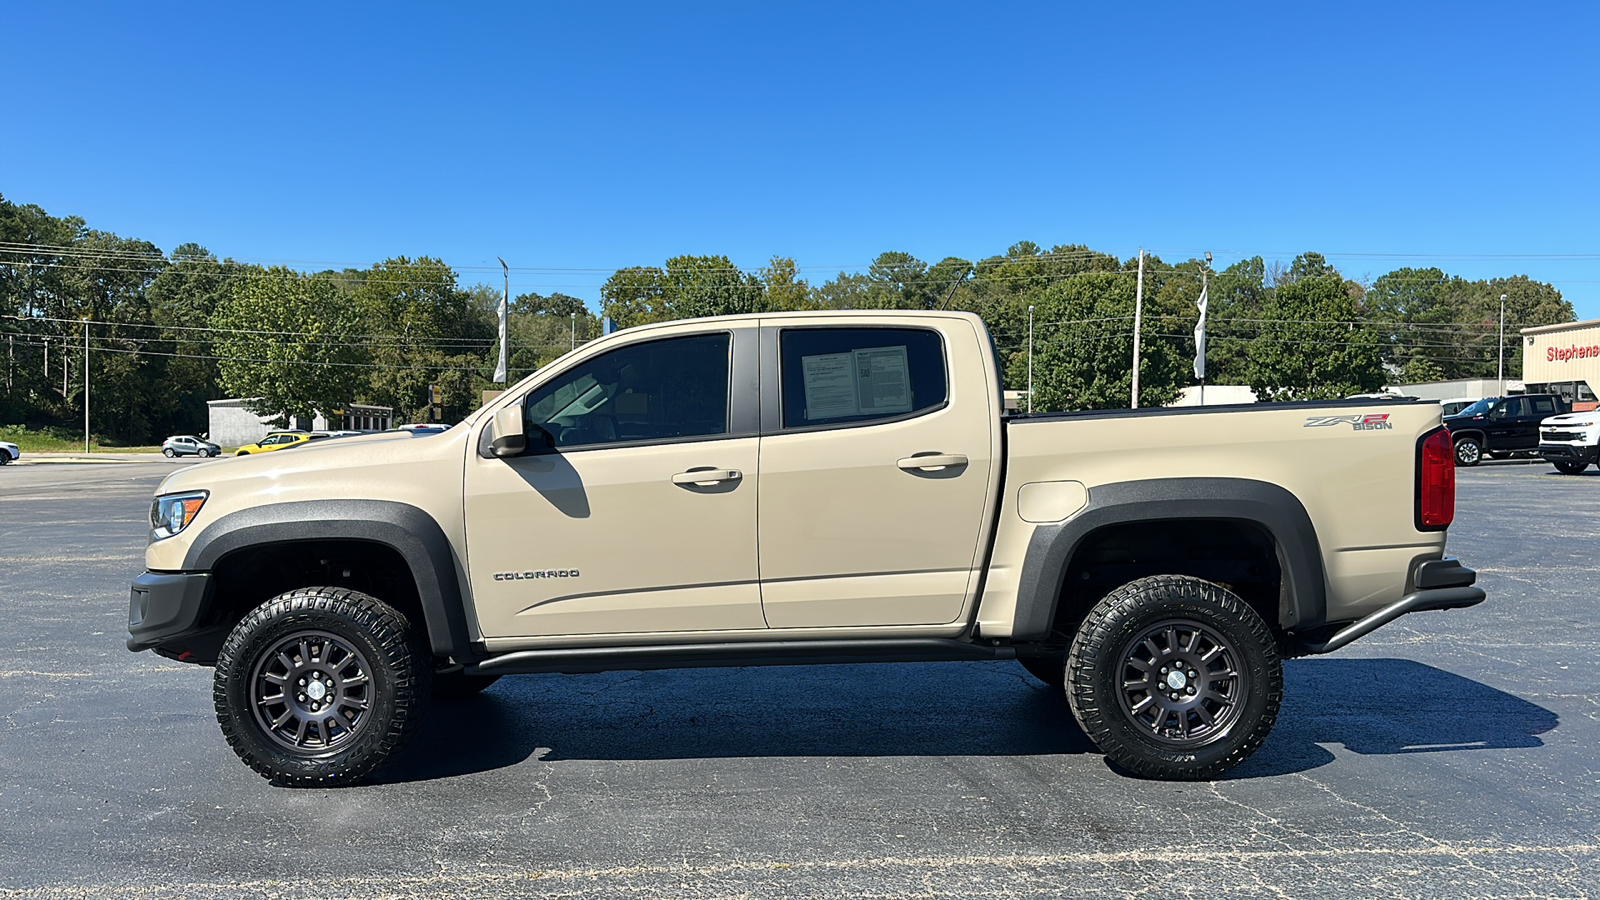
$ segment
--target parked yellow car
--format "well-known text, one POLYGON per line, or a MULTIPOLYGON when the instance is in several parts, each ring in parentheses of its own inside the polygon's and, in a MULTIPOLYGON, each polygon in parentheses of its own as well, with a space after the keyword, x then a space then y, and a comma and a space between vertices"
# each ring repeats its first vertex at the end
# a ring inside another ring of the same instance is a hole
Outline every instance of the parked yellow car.
POLYGON ((274 451, 284 449, 308 442, 311 438, 310 434, 306 432, 279 431, 270 433, 258 443, 242 446, 236 451, 235 456, 241 456, 274 451))

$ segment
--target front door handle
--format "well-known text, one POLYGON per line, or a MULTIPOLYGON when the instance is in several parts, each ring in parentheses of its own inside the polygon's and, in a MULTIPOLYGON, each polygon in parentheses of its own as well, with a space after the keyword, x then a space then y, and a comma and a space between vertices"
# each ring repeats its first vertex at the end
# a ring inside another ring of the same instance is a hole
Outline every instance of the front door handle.
POLYGON ((968 465, 968 457, 960 454, 930 454, 926 455, 916 455, 898 460, 897 464, 900 469, 907 470, 923 470, 940 468, 961 467, 968 465))
POLYGON ((720 469, 709 467, 700 467, 673 475, 671 479, 672 483, 678 485, 707 485, 742 480, 742 472, 736 469, 720 469))

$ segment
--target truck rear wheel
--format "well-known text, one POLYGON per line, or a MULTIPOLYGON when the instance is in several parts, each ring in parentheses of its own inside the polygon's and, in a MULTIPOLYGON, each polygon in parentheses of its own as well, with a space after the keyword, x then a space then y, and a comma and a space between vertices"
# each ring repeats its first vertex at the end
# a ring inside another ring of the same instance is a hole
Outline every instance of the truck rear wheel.
POLYGON ((275 783, 292 786, 341 786, 357 783, 382 764, 412 730, 430 693, 431 657, 402 614, 367 594, 339 588, 311 587, 284 593, 252 611, 235 627, 221 648, 214 677, 214 703, 219 724, 232 749, 248 766, 275 783))
POLYGON ((1242 762, 1258 749, 1275 723, 1282 697, 1282 669, 1275 641, 1265 622, 1237 596, 1215 584, 1188 576, 1158 576, 1136 580, 1113 591, 1094 607, 1075 636, 1065 669, 1068 701, 1081 728, 1112 762, 1136 776, 1169 780, 1212 779, 1242 762))
POLYGON ((1587 467, 1588 463, 1580 461, 1555 461, 1553 465, 1562 473, 1568 475, 1577 475, 1582 473, 1587 467))

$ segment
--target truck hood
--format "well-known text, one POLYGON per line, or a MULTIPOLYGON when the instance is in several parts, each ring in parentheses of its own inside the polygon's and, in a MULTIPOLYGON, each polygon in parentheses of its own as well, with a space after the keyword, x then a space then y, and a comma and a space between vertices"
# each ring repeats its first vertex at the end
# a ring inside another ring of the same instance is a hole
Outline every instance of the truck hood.
POLYGON ((1547 418, 1540 422, 1540 427, 1593 427, 1600 424, 1600 411, 1587 411, 1563 414, 1547 418))
POLYGON ((352 437, 332 438, 274 452, 222 458, 180 469, 163 480, 156 492, 162 494, 204 489, 214 491, 220 486, 242 482, 249 483, 252 492, 260 492, 267 482, 280 486, 302 482, 326 485, 348 472, 351 477, 359 477, 356 473, 460 455, 460 447, 469 429, 463 424, 443 432, 423 433, 395 431, 352 437))

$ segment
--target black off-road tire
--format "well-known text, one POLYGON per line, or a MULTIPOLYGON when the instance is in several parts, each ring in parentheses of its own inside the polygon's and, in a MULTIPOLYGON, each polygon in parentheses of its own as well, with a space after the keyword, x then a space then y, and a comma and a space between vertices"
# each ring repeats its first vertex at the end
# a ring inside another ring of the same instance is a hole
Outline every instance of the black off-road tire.
POLYGON ((291 786, 345 786, 358 783, 382 764, 415 728, 431 692, 432 656, 417 633, 397 610, 366 594, 341 588, 308 586, 275 597, 246 615, 223 643, 215 669, 213 698, 218 722, 231 748, 247 765, 276 784, 291 786))
POLYGON ((1076 635, 1066 662, 1067 698, 1079 725, 1111 762, 1136 776, 1167 780, 1210 780, 1239 764, 1259 748, 1274 725, 1282 700, 1282 668, 1273 634, 1260 616, 1236 595, 1211 582, 1187 576, 1155 576, 1128 583, 1110 593, 1093 608, 1076 635))
POLYGON ((1455 441, 1454 448, 1455 461, 1458 466, 1469 467, 1478 465, 1482 461, 1483 455, 1482 444, 1476 437, 1461 437, 1455 441))
POLYGON ((1552 464, 1562 473, 1568 475, 1578 475, 1585 471, 1588 465, 1588 462, 1576 461, 1556 461, 1552 464))
POLYGON ((461 702, 473 698, 499 680, 501 676, 497 674, 469 674, 457 669, 457 671, 434 674, 432 685, 432 698, 434 702, 443 703, 461 702))
POLYGON ((1059 692, 1064 691, 1066 666, 1065 655, 1054 655, 1050 656, 1018 656, 1018 662, 1035 678, 1059 692))

